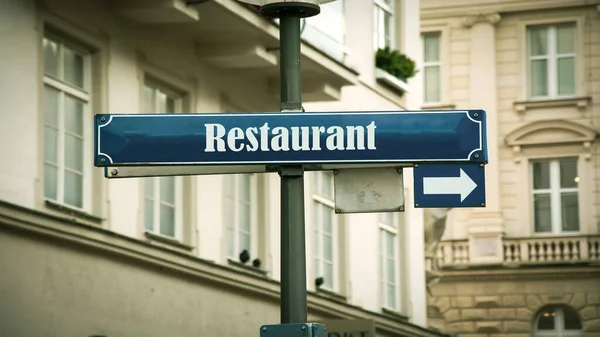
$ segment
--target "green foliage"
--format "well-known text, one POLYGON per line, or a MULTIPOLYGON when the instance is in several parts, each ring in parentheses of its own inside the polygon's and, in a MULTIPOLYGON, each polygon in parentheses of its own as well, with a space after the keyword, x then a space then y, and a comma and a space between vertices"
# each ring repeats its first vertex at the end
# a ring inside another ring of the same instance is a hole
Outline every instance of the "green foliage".
POLYGON ((376 67, 381 69, 398 78, 404 81, 416 75, 417 71, 415 62, 411 59, 396 50, 392 50, 388 47, 377 49, 375 60, 376 67))

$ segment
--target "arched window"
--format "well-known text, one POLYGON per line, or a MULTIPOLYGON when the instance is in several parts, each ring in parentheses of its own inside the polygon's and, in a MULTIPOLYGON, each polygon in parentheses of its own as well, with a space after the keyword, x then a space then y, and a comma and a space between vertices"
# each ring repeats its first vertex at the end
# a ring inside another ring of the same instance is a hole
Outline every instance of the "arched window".
POLYGON ((579 337, 583 336, 582 329, 582 325, 578 315, 573 309, 565 306, 549 306, 542 309, 537 316, 534 323, 535 337, 579 337))

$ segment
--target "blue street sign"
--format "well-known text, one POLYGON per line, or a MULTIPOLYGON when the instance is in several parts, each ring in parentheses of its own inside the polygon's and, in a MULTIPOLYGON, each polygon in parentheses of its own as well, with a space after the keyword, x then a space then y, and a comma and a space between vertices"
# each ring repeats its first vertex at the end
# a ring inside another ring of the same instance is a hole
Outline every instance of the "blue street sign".
POLYGON ((323 113, 264 113, 242 114, 157 114, 95 115, 95 166, 203 165, 284 164, 381 163, 458 162, 487 162, 485 130, 485 110, 462 110, 456 111, 337 112, 323 113))
POLYGON ((414 201, 415 207, 430 208, 485 207, 485 168, 483 164, 473 163, 455 163, 451 164, 421 164, 414 168, 414 201))

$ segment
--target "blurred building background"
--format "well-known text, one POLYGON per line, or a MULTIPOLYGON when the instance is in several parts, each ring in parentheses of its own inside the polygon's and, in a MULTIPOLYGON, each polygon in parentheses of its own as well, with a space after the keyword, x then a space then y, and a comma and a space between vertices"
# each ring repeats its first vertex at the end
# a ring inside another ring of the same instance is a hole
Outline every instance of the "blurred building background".
POLYGON ((597 140, 600 124, 600 1, 564 0, 513 1, 505 0, 466 1, 459 0, 421 0, 421 31, 424 48, 424 108, 441 109, 485 108, 488 113, 489 163, 486 167, 487 205, 484 209, 452 209, 447 214, 443 239, 437 246, 435 264, 441 277, 433 287, 429 310, 430 324, 444 331, 462 336, 600 336, 600 151, 597 140))
MULTIPOLYGON (((279 322, 279 177, 275 174, 171 177, 107 180, 102 170, 92 166, 94 113, 262 112, 279 110, 278 22, 259 16, 255 8, 232 0, 191 1, 175 0, 5 0, 0 2, 0 251, 0 336, 29 336, 256 336, 260 325, 279 322)), ((338 216, 333 211, 332 176, 326 172, 306 174, 306 190, 309 320, 330 322, 329 334, 366 333, 360 336, 440 336, 427 327, 423 230, 423 211, 412 208, 412 171, 405 170, 406 208, 405 213, 338 216)), ((421 60, 419 0, 341 0, 322 6, 322 14, 304 21, 302 53, 303 95, 307 111, 419 109, 422 99, 422 72, 405 80, 375 66, 375 50, 388 46, 417 61, 421 60)))

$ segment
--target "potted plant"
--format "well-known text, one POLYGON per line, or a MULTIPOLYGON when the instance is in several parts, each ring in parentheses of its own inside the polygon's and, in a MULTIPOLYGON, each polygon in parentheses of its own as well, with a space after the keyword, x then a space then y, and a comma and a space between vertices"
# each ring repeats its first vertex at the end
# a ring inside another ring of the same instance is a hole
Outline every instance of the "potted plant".
POLYGON ((375 60, 376 68, 380 69, 400 80, 404 82, 408 79, 416 75, 417 71, 415 62, 405 55, 395 50, 390 49, 389 47, 377 49, 375 60))

